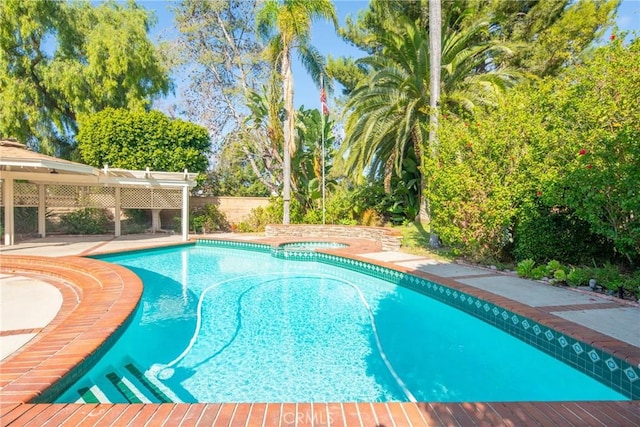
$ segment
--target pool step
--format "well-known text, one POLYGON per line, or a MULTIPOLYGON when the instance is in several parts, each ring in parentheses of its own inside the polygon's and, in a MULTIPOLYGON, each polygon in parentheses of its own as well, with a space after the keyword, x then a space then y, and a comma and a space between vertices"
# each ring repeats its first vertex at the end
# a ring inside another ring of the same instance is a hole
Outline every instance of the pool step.
POLYGON ((90 387, 84 387, 78 390, 79 395, 80 393, 80 398, 76 403, 110 403, 110 401, 101 389, 97 385, 93 385, 90 387))
POLYGON ((78 403, 93 403, 170 403, 175 400, 166 395, 172 393, 163 391, 160 387, 151 381, 132 363, 125 364, 125 366, 107 373, 104 377, 106 381, 97 381, 97 384, 92 384, 82 387, 77 390, 79 396, 78 403))
POLYGON ((129 403, 151 403, 151 401, 146 397, 142 391, 138 388, 125 376, 119 376, 114 371, 106 375, 107 378, 129 403))
POLYGON ((174 399, 171 399, 155 384, 148 379, 133 363, 128 363, 125 367, 153 396, 155 398, 161 403, 172 403, 174 399))

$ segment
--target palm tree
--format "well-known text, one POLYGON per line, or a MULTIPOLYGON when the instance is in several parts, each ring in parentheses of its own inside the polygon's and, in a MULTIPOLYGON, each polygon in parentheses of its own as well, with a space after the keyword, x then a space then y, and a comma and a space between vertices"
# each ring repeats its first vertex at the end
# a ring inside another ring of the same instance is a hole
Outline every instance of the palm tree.
MULTIPOLYGON (((440 0, 429 0, 429 25, 430 81, 430 112, 429 145, 433 157, 435 158, 437 151, 438 109, 440 100, 441 75, 440 70, 442 58, 442 38, 441 34, 442 26, 442 9, 440 0)), ((426 206, 426 201, 422 198, 420 209, 420 216, 427 216, 428 220, 431 216, 431 212, 430 208, 426 206)), ((435 248, 439 246, 439 237, 431 230, 430 237, 430 246, 435 248)))
MULTIPOLYGON (((338 157, 346 156, 343 168, 355 177, 361 177, 364 170, 371 177, 384 176, 387 184, 392 174, 399 176, 403 162, 410 150, 414 150, 416 160, 421 166, 424 153, 431 113, 430 78, 431 67, 429 41, 426 30, 412 20, 400 18, 397 32, 388 31, 377 38, 382 47, 379 54, 364 58, 359 62, 373 70, 368 79, 358 85, 346 103, 345 139, 338 157)), ((441 103, 449 110, 471 112, 476 106, 491 104, 504 88, 513 83, 516 75, 509 70, 484 66, 491 55, 498 51, 509 50, 504 46, 484 41, 482 35, 489 29, 489 22, 479 19, 464 25, 459 24, 467 15, 456 15, 456 22, 447 22, 442 40, 441 78, 440 89, 442 94, 441 103)), ((425 187, 421 181, 420 190, 425 187)), ((419 199, 422 207, 422 195, 419 199)))
POLYGON ((257 19, 258 30, 261 36, 268 41, 267 53, 279 70, 283 80, 283 93, 285 113, 283 175, 283 195, 284 203, 283 224, 288 224, 290 219, 291 177, 291 158, 295 148, 294 140, 295 126, 295 111, 293 103, 294 93, 293 78, 291 64, 291 54, 293 50, 297 51, 303 65, 315 81, 319 81, 321 75, 325 73, 325 63, 324 59, 317 50, 309 44, 312 21, 317 18, 322 18, 332 21, 337 28, 337 19, 335 9, 331 0, 266 0, 262 9, 258 12, 257 19))

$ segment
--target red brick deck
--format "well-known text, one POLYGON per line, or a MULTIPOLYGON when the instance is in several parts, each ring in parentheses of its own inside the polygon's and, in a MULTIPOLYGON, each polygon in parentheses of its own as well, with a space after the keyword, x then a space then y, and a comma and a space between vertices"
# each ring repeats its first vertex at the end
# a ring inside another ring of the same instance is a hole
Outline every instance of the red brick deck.
MULTIPOLYGON (((29 343, 0 364, 0 425, 127 425, 286 426, 316 425, 321 426, 513 426, 543 425, 584 426, 640 426, 640 401, 610 402, 534 402, 498 403, 350 403, 156 404, 29 404, 66 373, 87 359, 128 317, 137 305, 143 286, 135 274, 119 266, 79 257, 50 258, 18 256, 3 256, 1 269, 4 274, 35 275, 41 280, 45 277, 62 292, 64 302, 56 318, 29 343)), ((417 272, 416 274, 496 303, 604 350, 636 365, 640 362, 640 349, 531 307, 446 279, 417 272)), ((354 248, 342 251, 341 255, 356 258, 354 248)), ((408 271, 392 264, 378 263, 387 267, 408 271)), ((359 245, 358 253, 366 252, 366 245, 359 245)))

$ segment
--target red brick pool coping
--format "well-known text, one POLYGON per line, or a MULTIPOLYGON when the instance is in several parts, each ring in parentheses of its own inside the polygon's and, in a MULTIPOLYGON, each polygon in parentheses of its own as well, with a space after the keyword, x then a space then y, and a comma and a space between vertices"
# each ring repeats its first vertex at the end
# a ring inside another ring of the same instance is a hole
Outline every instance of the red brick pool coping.
MULTIPOLYGON (((137 305, 142 291, 142 283, 138 277, 125 268, 82 257, 49 258, 30 256, 3 256, 0 268, 3 273, 36 277, 57 287, 63 295, 63 305, 54 320, 26 345, 0 363, 0 420, 2 425, 41 425, 46 422, 52 425, 255 425, 360 425, 364 426, 477 425, 588 425, 623 426, 640 425, 640 401, 598 402, 423 403, 310 403, 139 404, 30 404, 63 376, 91 356, 128 318, 137 305)), ((353 254, 380 251, 379 245, 364 241, 349 241, 350 247, 322 251, 411 273, 492 302, 603 350, 636 366, 640 363, 640 349, 535 308, 460 283, 453 279, 435 276, 389 263, 373 261, 353 254)), ((287 243, 291 239, 259 239, 256 243, 278 244, 287 243)))

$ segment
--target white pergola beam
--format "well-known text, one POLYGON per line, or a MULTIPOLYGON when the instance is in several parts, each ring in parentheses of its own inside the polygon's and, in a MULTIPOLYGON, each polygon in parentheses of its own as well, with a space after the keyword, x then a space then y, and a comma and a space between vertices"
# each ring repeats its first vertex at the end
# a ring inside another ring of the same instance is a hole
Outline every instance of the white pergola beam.
POLYGON ((42 238, 46 237, 46 217, 45 194, 45 184, 38 184, 38 233, 42 238))
POLYGON ((4 214, 4 244, 8 246, 14 244, 15 227, 14 220, 14 182, 12 178, 3 175, 2 182, 3 190, 4 214))
POLYGON ((189 196, 187 187, 183 187, 182 192, 182 214, 181 218, 182 234, 182 241, 188 241, 189 221, 189 196))

